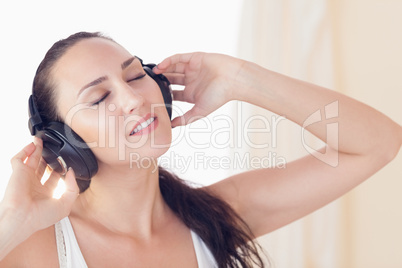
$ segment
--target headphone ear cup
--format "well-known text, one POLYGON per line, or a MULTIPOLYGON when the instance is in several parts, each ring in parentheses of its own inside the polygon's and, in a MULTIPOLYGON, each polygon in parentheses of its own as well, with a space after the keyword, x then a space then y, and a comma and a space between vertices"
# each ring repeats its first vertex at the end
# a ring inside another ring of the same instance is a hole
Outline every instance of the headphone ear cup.
POLYGON ((143 67, 145 71, 158 85, 162 93, 167 111, 171 120, 172 117, 172 102, 173 98, 172 91, 169 80, 163 75, 161 74, 157 75, 151 70, 157 65, 153 64, 145 64, 147 65, 143 65, 143 67))
POLYGON ((43 148, 42 155, 44 159, 52 169, 61 174, 66 173, 69 167, 72 167, 75 173, 77 179, 86 180, 90 180, 92 176, 94 176, 98 170, 98 166, 96 158, 88 146, 69 126, 59 122, 50 122, 46 128, 37 132, 36 136, 43 140, 43 148))

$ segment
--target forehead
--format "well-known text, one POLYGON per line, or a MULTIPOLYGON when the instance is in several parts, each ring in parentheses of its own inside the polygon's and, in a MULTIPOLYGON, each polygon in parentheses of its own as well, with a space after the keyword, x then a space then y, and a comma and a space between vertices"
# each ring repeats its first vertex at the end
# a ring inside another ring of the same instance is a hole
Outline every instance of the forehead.
POLYGON ((102 76, 118 74, 122 71, 121 64, 132 56, 128 51, 118 44, 109 40, 101 38, 92 38, 79 41, 65 52, 65 54, 57 61, 51 72, 51 76, 55 87, 58 105, 62 111, 64 105, 70 104, 75 102, 77 93, 83 86, 96 79, 102 76))
POLYGON ((84 69, 86 73, 93 71, 95 73, 106 68, 120 68, 121 63, 132 55, 120 45, 112 41, 101 38, 90 38, 78 42, 66 51, 66 52, 57 62, 54 67, 54 73, 59 78, 71 74, 72 71, 77 70, 73 73, 76 78, 84 69))

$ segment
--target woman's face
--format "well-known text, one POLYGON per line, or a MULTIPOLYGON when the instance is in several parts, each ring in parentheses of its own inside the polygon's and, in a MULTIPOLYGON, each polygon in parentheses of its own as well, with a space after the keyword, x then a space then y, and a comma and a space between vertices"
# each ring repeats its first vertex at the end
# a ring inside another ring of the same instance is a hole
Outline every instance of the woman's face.
POLYGON ((171 142, 171 124, 160 89, 154 80, 146 74, 141 65, 140 61, 119 45, 111 41, 100 38, 91 38, 79 42, 69 49, 56 63, 51 73, 56 90, 57 105, 59 113, 66 123, 84 140, 94 153, 100 165, 105 164, 138 164, 140 160, 147 158, 153 161, 168 150, 171 142), (143 128, 139 132, 139 123, 143 128))

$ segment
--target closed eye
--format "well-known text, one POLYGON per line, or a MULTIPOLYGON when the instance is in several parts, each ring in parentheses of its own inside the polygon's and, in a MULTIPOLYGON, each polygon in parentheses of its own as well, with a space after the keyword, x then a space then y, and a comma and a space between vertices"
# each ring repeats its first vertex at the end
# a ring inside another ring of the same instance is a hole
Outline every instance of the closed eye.
POLYGON ((92 102, 92 106, 93 106, 97 105, 103 101, 109 96, 110 92, 107 92, 107 93, 100 98, 100 99, 93 103, 92 102))
MULTIPOLYGON (((102 102, 109 96, 110 92, 108 92, 105 94, 98 100, 93 103, 92 102, 92 106, 94 106, 100 104, 102 102)), ((144 73, 137 77, 130 79, 127 81, 128 83, 133 81, 138 80, 145 77, 146 75, 146 73, 144 73)))
POLYGON ((128 80, 127 82, 131 82, 137 80, 138 80, 146 76, 146 73, 142 74, 139 76, 128 80))

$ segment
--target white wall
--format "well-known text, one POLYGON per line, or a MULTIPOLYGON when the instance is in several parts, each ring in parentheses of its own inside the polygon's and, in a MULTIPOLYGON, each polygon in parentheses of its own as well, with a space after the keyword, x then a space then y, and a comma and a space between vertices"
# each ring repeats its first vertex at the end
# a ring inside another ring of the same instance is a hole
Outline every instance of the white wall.
MULTIPOLYGON (((401 80, 402 60, 402 33, 401 29, 402 21, 402 2, 390 0, 342 0, 332 2, 332 14, 335 19, 335 51, 337 78, 337 87, 346 94, 356 98, 382 112, 402 126, 402 84, 401 80)), ((340 249, 338 260, 341 260, 339 267, 352 268, 402 267, 402 194, 402 149, 398 156, 384 168, 375 174, 367 181, 346 195, 343 199, 342 231, 340 249)))
MULTIPOLYGON (((1 99, 0 111, 1 123, 0 140, 2 144, 0 152, 0 199, 2 198, 6 185, 11 173, 10 158, 32 140, 27 127, 27 99, 30 94, 32 81, 37 66, 50 46, 56 41, 78 31, 101 31, 109 35, 134 54, 139 56, 147 62, 158 62, 174 53, 197 51, 218 52, 232 55, 236 54, 237 35, 240 18, 241 0, 227 0, 215 1, 211 0, 195 1, 174 0, 132 1, 26 1, 0 1, 0 26, 1 32, 0 55, 1 99)), ((224 176, 225 170, 196 171, 193 165, 185 168, 185 178, 208 184, 224 176)), ((185 143, 174 148, 176 154, 184 154, 189 151, 185 143)), ((228 107, 224 107, 216 113, 221 113, 228 107)), ((175 129, 173 134, 178 135, 179 130, 175 129)), ((178 163, 171 162, 174 169, 178 163)), ((187 104, 179 107, 192 107, 187 104)), ((187 157, 194 158, 193 154, 187 157)), ((214 154, 210 150, 209 155, 214 154)))

